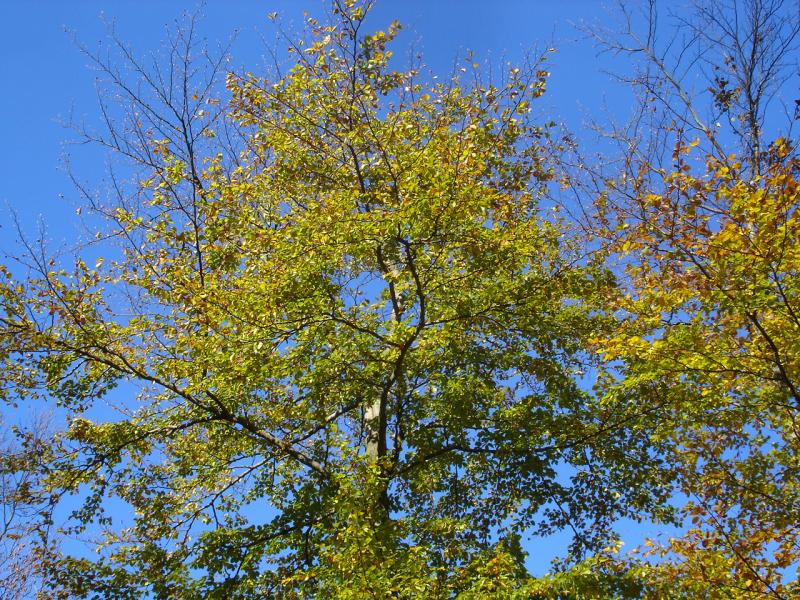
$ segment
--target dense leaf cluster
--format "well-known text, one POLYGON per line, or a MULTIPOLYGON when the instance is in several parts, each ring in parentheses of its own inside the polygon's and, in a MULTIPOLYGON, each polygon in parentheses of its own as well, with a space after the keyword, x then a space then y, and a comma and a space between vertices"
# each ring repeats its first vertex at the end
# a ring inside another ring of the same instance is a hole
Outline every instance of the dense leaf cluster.
POLYGON ((222 102, 214 85, 223 63, 209 59, 209 79, 198 79, 191 28, 172 44, 168 72, 148 71, 128 55, 149 93, 128 87, 111 64, 97 63, 134 109, 100 141, 134 163, 136 185, 110 202, 86 197, 110 249, 103 259, 63 266, 28 247, 32 272, 20 278, 0 269, 0 394, 8 403, 41 398, 55 403, 68 425, 9 471, 32 474, 16 501, 41 508, 35 549, 44 597, 135 598, 670 598, 788 596, 797 588, 784 573, 798 561, 798 313, 798 165, 793 143, 783 137, 745 166, 735 157, 709 155, 705 169, 692 162, 694 144, 678 133, 671 171, 631 157, 632 176, 604 180, 586 234, 543 206, 562 174, 560 139, 533 117, 548 78, 541 59, 489 81, 475 63, 442 82, 415 69, 395 70, 391 47, 400 25, 367 35, 362 30, 369 3, 334 2, 330 24, 307 20, 309 39, 290 43, 293 66, 270 77, 228 73, 222 102), (674 521, 676 491, 685 495, 692 526, 684 535, 643 555, 622 557, 612 526, 620 518, 674 521), (525 570, 522 538, 565 530, 573 535, 568 556, 550 576, 532 579, 525 570), (96 536, 96 555, 60 552, 52 515, 61 505, 76 506, 63 532, 96 536))

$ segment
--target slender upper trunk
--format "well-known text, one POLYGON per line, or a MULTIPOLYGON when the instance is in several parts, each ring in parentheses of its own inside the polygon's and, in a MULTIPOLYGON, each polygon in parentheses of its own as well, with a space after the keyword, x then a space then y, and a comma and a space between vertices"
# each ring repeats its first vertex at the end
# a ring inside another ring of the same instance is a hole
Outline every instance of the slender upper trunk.
POLYGON ((365 425, 365 429, 367 433, 366 442, 366 452, 367 456, 376 461, 385 456, 387 447, 386 440, 386 408, 384 399, 382 397, 377 399, 370 405, 366 407, 364 415, 365 425))

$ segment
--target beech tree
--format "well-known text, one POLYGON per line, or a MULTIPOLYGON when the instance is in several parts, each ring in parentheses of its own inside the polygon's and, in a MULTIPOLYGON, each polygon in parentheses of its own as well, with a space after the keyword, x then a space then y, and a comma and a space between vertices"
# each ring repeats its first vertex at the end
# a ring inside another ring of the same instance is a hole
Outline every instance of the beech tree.
POLYGON ((539 205, 553 176, 553 140, 532 114, 548 78, 540 60, 509 71, 491 82, 469 63, 456 76, 437 80, 418 69, 394 70, 390 46, 399 24, 371 34, 362 31, 369 3, 335 1, 330 24, 307 19, 309 39, 290 43, 292 66, 271 76, 226 73, 227 100, 215 94, 225 62, 200 53, 191 25, 169 45, 167 62, 148 69, 120 44, 136 84, 103 56, 95 62, 131 112, 115 121, 115 105, 102 104, 108 132, 83 134, 128 160, 135 170, 131 185, 112 177, 114 194, 100 198, 84 187, 87 211, 105 220, 106 253, 65 265, 28 246, 29 277, 7 277, 1 344, 6 398, 51 398, 68 414, 34 492, 54 507, 71 495, 81 501, 65 531, 100 537, 92 558, 38 549, 42 575, 55 597, 134 598, 355 597, 524 597, 535 592, 524 570, 521 537, 569 529, 574 537, 567 563, 614 543, 612 525, 619 516, 668 518, 660 442, 651 437, 652 413, 634 394, 617 393, 611 403, 580 383, 598 360, 594 344, 615 325, 605 306, 613 280, 608 270, 585 259, 577 237, 539 205), (120 409, 112 416, 97 403, 111 398, 120 409))
POLYGON ((662 407, 658 436, 668 440, 667 449, 686 502, 687 532, 650 550, 660 557, 660 567, 651 575, 675 595, 728 598, 791 597, 797 593, 798 537, 798 377, 797 326, 798 170, 796 141, 791 138, 795 101, 780 94, 797 74, 796 53, 800 20, 797 3, 778 0, 696 2, 693 11, 683 14, 669 43, 659 44, 658 3, 646 2, 644 34, 637 34, 635 13, 622 3, 625 37, 602 37, 605 49, 644 57, 641 67, 629 80, 641 94, 640 110, 628 127, 614 129, 611 135, 623 143, 620 162, 590 179, 595 211, 588 227, 600 242, 621 284, 610 303, 621 317, 617 333, 602 340, 606 360, 620 370, 606 390, 639 388, 642 395, 662 407), (690 40, 676 49, 673 40, 690 40))
POLYGON ((629 268, 635 292, 619 302, 633 316, 605 345, 607 359, 624 358, 630 381, 668 384, 659 393, 668 410, 662 427, 674 441, 675 464, 690 500, 687 511, 694 525, 684 538, 671 541, 669 548, 684 560, 675 573, 698 579, 699 590, 714 584, 726 598, 736 594, 789 597, 796 583, 784 573, 798 561, 797 410, 795 329, 797 209, 797 158, 789 155, 785 141, 779 140, 769 152, 776 161, 751 183, 745 183, 718 163, 710 162, 704 174, 679 171, 670 176, 667 193, 643 196, 640 207, 648 217, 623 236, 624 253, 635 252, 645 260, 629 268))

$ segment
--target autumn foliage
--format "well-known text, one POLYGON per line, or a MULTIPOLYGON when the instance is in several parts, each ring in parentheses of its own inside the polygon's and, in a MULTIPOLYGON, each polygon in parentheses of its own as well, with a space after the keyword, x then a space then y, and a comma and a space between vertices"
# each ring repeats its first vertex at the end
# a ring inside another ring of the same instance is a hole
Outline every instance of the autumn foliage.
POLYGON ((565 166, 566 140, 535 115, 548 78, 543 57, 490 78, 471 62, 441 81, 417 68, 398 69, 391 49, 401 25, 365 32, 369 3, 335 1, 329 24, 307 18, 308 38, 288 41, 291 66, 271 74, 223 73, 223 62, 206 57, 207 71, 195 69, 192 29, 182 30, 170 47, 169 72, 147 70, 124 50, 144 88, 127 87, 111 63, 94 60, 132 109, 98 141, 128 161, 132 184, 101 200, 81 187, 102 248, 67 264, 28 244, 25 266, 0 269, 0 393, 7 404, 53 403, 63 424, 5 471, 25 475, 24 493, 14 497, 32 513, 27 533, 43 597, 66 598, 787 598, 797 593, 800 509, 797 418, 800 405, 799 163, 793 140, 781 137, 752 157, 718 152, 722 144, 707 127, 704 139, 670 128, 673 149, 665 163, 628 155, 623 174, 605 178, 586 201, 582 222, 543 207, 575 179, 565 166), (620 518, 679 526, 680 534, 625 553, 614 525, 620 518), (567 554, 546 577, 532 577, 525 568, 526 551, 561 530, 572 536, 567 554), (92 535, 94 554, 63 551, 60 535, 92 535))

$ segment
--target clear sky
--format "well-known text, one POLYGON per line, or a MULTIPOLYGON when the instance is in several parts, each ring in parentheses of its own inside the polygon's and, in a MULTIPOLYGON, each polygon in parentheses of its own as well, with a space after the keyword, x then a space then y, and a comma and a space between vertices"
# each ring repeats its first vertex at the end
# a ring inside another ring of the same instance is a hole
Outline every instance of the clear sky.
MULTIPOLYGON (((60 166, 69 154, 78 173, 90 181, 103 176, 102 156, 79 151, 65 143, 75 136, 59 123, 71 114, 92 124, 98 115, 94 84, 97 75, 77 48, 71 32, 90 49, 96 49, 107 33, 104 21, 113 21, 120 36, 142 54, 156 49, 165 35, 165 28, 180 20, 184 10, 195 10, 198 2, 182 0, 69 0, 0 0, 0 81, 4 82, 0 99, 0 154, 0 250, 8 250, 12 233, 8 227, 8 206, 18 213, 25 230, 35 228, 38 215, 43 216, 53 242, 71 238, 77 222, 73 217, 76 194, 60 166)), ((527 49, 555 47, 558 51, 550 56, 551 83, 540 108, 555 120, 564 120, 574 130, 580 129, 584 112, 596 113, 603 99, 616 107, 627 99, 620 88, 612 88, 609 76, 600 71, 595 50, 570 23, 605 18, 601 0, 381 0, 370 21, 377 28, 396 18, 406 25, 400 45, 414 43, 433 72, 449 74, 455 58, 472 49, 478 60, 496 63, 520 58, 527 49)), ((269 12, 278 11, 287 25, 300 24, 303 11, 322 13, 325 0, 209 0, 202 10, 201 32, 210 42, 227 40, 234 31, 240 32, 232 51, 234 65, 256 72, 265 59, 265 45, 274 43, 274 31, 266 17, 269 12)))
MULTIPOLYGON (((88 68, 88 59, 79 52, 69 30, 84 44, 94 50, 107 33, 103 20, 115 22, 118 34, 140 54, 156 49, 166 30, 186 10, 196 10, 197 2, 180 0, 0 0, 0 125, 0 252, 13 248, 15 233, 9 215, 17 212, 24 231, 35 231, 39 218, 45 223, 50 241, 56 246, 77 237, 80 227, 74 211, 78 195, 61 167, 67 155, 71 155, 76 172, 88 182, 101 182, 106 164, 102 154, 73 148, 64 142, 75 136, 58 123, 71 113, 78 119, 96 122, 98 114, 94 83, 97 73, 88 68)), ((580 134, 587 114, 597 116, 606 103, 617 115, 627 113, 631 96, 605 73, 594 48, 571 23, 606 19, 601 0, 381 0, 370 20, 376 28, 398 18, 405 26, 399 45, 413 43, 423 54, 430 71, 450 74, 455 58, 473 49, 477 61, 501 62, 519 60, 527 50, 555 47, 548 66, 552 74, 549 89, 539 108, 547 119, 565 123, 580 134)), ((240 31, 232 50, 234 71, 240 67, 257 73, 266 53, 264 44, 273 44, 274 34, 266 15, 277 10, 287 25, 301 23, 303 10, 321 14, 324 0, 208 0, 202 11, 201 32, 210 42, 227 40, 234 30, 240 31)), ((553 554, 564 549, 563 538, 536 548, 529 546, 533 572, 543 572, 553 554)))

